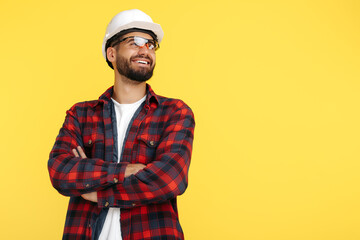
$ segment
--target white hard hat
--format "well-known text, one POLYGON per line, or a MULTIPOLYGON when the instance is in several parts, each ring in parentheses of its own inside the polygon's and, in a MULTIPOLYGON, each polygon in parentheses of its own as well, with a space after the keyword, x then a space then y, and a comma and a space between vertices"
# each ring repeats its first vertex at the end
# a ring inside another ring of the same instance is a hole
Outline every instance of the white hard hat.
POLYGON ((105 50, 106 42, 112 37, 116 34, 123 30, 134 28, 137 28, 145 30, 149 30, 153 32, 156 36, 159 43, 160 43, 164 35, 163 31, 160 25, 153 22, 150 16, 141 11, 136 9, 129 10, 123 11, 114 16, 108 25, 106 29, 106 33, 103 41, 102 48, 102 52, 105 59, 106 59, 106 54, 105 50))

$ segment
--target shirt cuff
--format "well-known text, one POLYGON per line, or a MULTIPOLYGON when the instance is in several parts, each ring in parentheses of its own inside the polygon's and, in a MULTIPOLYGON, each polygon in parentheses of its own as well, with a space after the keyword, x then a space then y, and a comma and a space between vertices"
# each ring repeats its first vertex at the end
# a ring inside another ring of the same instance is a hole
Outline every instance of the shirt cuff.
MULTIPOLYGON (((114 183, 109 187, 114 187, 114 184, 121 184, 124 182, 126 166, 130 163, 112 163, 113 167, 112 171, 109 171, 110 174, 107 175, 107 182, 110 183, 114 183)), ((98 203, 98 207, 103 208, 110 207, 114 206, 115 201, 114 196, 110 195, 113 191, 107 191, 108 188, 105 188, 105 189, 97 191, 98 203)))

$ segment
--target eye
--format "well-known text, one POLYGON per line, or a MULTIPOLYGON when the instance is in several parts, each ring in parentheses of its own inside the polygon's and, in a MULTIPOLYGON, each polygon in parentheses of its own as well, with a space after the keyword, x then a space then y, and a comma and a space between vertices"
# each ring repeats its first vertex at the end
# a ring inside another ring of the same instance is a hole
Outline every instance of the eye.
POLYGON ((129 45, 136 45, 135 41, 133 40, 135 39, 130 39, 128 42, 129 45))

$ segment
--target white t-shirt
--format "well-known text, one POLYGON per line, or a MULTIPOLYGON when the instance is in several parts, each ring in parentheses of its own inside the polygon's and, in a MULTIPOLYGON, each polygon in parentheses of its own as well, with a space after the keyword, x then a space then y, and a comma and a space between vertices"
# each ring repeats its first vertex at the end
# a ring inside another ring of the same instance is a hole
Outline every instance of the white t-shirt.
MULTIPOLYGON (((138 108, 146 99, 146 95, 141 99, 135 103, 127 104, 121 104, 112 99, 115 108, 117 128, 118 142, 118 163, 120 161, 124 140, 128 126, 134 114, 138 108)), ((99 240, 122 240, 121 232, 120 219, 120 208, 114 208, 110 207, 105 220, 104 225, 100 234, 99 240)))

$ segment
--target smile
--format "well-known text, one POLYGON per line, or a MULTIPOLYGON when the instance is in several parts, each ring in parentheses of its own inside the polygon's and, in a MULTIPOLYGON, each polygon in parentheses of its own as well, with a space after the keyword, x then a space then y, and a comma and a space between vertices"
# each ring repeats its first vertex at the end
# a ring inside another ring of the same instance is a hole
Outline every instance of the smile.
POLYGON ((148 62, 140 60, 139 60, 135 62, 143 64, 150 64, 148 62))
POLYGON ((132 60, 134 62, 140 65, 145 65, 143 66, 147 65, 150 65, 151 63, 151 61, 149 59, 145 58, 136 58, 132 60))

